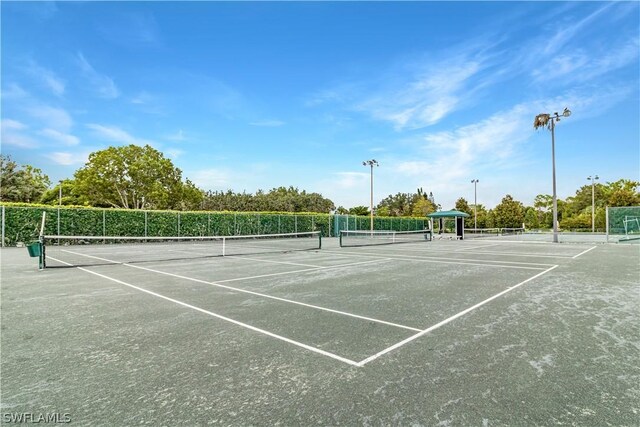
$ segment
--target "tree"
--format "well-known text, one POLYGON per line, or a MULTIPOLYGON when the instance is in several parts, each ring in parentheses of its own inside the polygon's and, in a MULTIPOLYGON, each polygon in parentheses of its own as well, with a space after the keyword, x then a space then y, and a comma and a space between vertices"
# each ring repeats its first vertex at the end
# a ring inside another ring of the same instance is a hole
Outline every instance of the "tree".
POLYGON ((327 213, 335 208, 334 204, 330 199, 324 198, 320 193, 308 193, 304 190, 301 191, 297 188, 291 186, 287 188, 283 187, 274 188, 267 192, 258 189, 255 194, 241 193, 235 193, 229 189, 227 192, 207 192, 204 197, 203 208, 211 210, 250 211, 270 211, 293 212, 312 212, 327 213))
POLYGON ((614 207, 635 206, 640 205, 640 193, 636 190, 640 186, 640 182, 631 180, 621 179, 612 183, 608 183, 604 191, 609 206, 614 207))
POLYGON ((50 185, 50 180, 41 170, 30 165, 20 166, 8 156, 0 155, 0 201, 21 202, 31 203, 39 200, 42 195, 50 185))
POLYGON ((524 218, 524 222, 527 229, 538 229, 540 226, 537 213, 535 209, 536 208, 530 207, 526 209, 525 217, 524 218))
POLYGON ((397 193, 394 195, 390 195, 383 199, 376 207, 376 212, 383 212, 388 213, 388 216, 423 216, 431 212, 435 211, 440 207, 436 204, 432 193, 427 194, 422 188, 418 188, 416 193, 397 193))
MULTIPOLYGON (((431 201, 427 198, 420 198, 413 204, 412 211, 412 217, 426 217, 427 215, 436 211, 436 208, 431 201)), ((379 209, 378 214, 382 215, 379 209)))
POLYGON ((44 192, 40 199, 40 203, 44 204, 55 205, 61 204, 64 205, 90 205, 86 197, 79 193, 77 184, 74 180, 66 179, 54 187, 44 192), (60 197, 60 187, 62 187, 61 198, 60 197))
POLYGON ((465 228, 472 228, 474 225, 474 216, 473 212, 465 198, 461 197, 456 201, 455 205, 455 209, 462 212, 469 213, 470 217, 464 219, 465 224, 465 228))
POLYGON ((176 167, 162 153, 148 145, 144 146, 129 145, 118 147, 111 147, 90 154, 88 163, 74 174, 79 194, 85 197, 92 206, 115 207, 131 209, 186 209, 198 204, 202 197, 201 193, 191 182, 182 183, 182 171, 176 167))
POLYGON ((370 215, 370 212, 368 207, 364 206, 358 206, 350 208, 348 213, 352 215, 362 215, 362 216, 366 215, 370 215))
POLYGON ((501 203, 496 206, 494 210, 495 222, 495 227, 521 227, 524 221, 524 207, 521 202, 514 200, 511 195, 507 195, 502 199, 501 203))

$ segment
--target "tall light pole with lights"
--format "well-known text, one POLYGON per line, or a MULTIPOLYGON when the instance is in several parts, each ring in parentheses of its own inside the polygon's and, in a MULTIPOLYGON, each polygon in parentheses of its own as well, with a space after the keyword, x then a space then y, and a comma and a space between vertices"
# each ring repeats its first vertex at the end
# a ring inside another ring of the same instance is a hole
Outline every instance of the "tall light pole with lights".
POLYGON ((370 166, 371 171, 370 174, 370 229, 372 232, 374 228, 373 209, 373 166, 379 166, 379 163, 374 159, 366 160, 361 163, 365 166, 370 166))
POLYGON ((542 113, 537 115, 534 120, 534 129, 537 129, 541 127, 546 127, 551 131, 552 141, 552 170, 553 192, 552 201, 553 199, 553 242, 558 244, 558 213, 557 202, 556 179, 555 154, 555 123, 561 119, 561 117, 568 117, 571 115, 571 111, 567 107, 563 111, 562 115, 560 115, 556 112, 552 114, 546 113, 542 113))
POLYGON ((600 179, 598 175, 594 175, 593 177, 590 175, 587 179, 591 181, 592 191, 592 233, 595 232, 595 181, 600 179))
POLYGON ((474 179, 470 182, 474 184, 474 230, 477 230, 477 184, 479 181, 478 179, 474 179))

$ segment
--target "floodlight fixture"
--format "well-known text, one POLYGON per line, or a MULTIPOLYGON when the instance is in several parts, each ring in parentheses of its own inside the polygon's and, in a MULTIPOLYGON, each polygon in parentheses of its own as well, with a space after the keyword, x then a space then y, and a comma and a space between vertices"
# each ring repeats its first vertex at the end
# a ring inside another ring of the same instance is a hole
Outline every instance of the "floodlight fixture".
POLYGON ((553 242, 558 244, 558 211, 557 202, 556 179, 555 154, 555 123, 560 120, 561 117, 568 117, 571 115, 571 111, 565 107, 561 116, 556 112, 552 114, 544 113, 537 115, 534 120, 534 129, 544 126, 550 128, 552 139, 552 170, 553 192, 553 242))

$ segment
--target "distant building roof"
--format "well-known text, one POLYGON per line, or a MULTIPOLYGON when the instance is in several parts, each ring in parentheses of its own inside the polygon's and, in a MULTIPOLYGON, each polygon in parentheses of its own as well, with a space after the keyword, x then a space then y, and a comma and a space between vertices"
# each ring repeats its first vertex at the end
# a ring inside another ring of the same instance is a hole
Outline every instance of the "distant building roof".
POLYGON ((445 218, 466 217, 470 217, 470 215, 464 212, 455 210, 452 210, 448 211, 441 211, 432 213, 427 215, 427 217, 432 218, 445 218))

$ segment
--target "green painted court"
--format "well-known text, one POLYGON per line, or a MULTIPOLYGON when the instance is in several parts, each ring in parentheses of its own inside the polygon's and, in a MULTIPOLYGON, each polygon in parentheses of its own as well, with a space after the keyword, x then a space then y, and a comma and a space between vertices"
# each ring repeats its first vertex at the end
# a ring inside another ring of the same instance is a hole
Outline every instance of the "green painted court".
POLYGON ((129 260, 142 249, 119 245, 47 246, 47 268, 42 272, 24 248, 2 248, 2 415, 21 413, 67 413, 73 425, 561 425, 598 426, 639 424, 640 412, 640 246, 630 244, 552 243, 508 237, 485 239, 416 241, 392 245, 340 247, 337 238, 323 238, 321 249, 200 256, 191 258, 177 256, 193 248, 168 245, 143 250, 165 256, 129 260))

